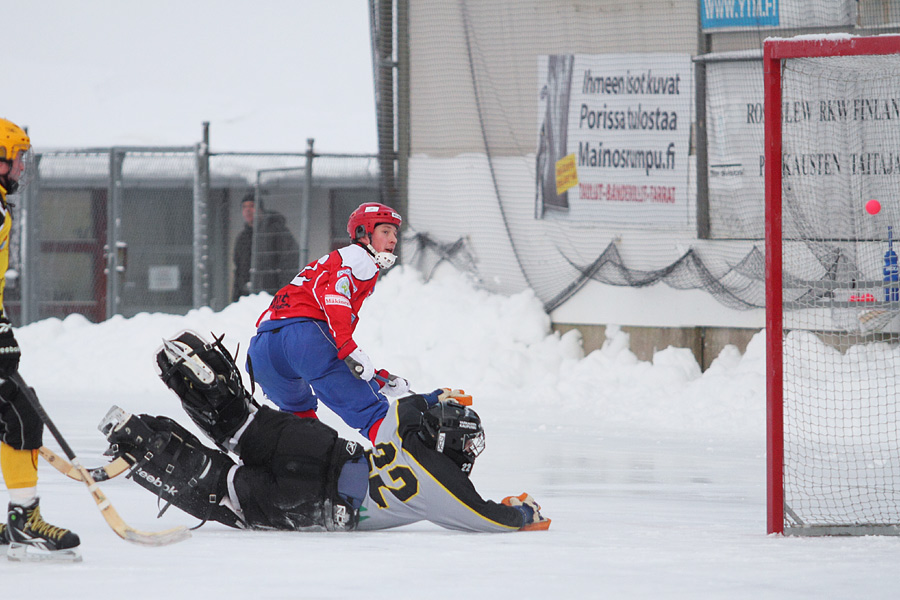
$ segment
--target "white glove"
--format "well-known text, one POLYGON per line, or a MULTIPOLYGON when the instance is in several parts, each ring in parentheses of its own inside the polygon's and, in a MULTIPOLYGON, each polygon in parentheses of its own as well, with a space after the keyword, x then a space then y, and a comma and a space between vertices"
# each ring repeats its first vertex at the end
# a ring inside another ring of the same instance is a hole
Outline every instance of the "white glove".
POLYGON ((366 381, 370 381, 374 377, 375 369, 371 360, 364 351, 359 348, 355 348, 344 360, 354 375, 358 378, 366 381))
POLYGON ((409 382, 404 378, 394 375, 388 375, 388 382, 383 386, 381 391, 387 396, 393 398, 398 398, 407 395, 410 390, 409 382))

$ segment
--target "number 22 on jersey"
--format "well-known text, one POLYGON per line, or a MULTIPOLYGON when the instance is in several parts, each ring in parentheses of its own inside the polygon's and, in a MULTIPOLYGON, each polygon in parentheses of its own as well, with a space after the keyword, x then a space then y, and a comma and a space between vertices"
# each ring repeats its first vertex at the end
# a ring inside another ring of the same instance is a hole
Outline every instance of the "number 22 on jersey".
POLYGON ((404 465, 394 465, 398 452, 396 446, 391 442, 377 444, 372 452, 368 454, 372 473, 369 478, 369 496, 382 508, 387 508, 389 505, 383 492, 385 488, 396 498, 405 503, 416 495, 419 490, 419 482, 411 468, 404 465))

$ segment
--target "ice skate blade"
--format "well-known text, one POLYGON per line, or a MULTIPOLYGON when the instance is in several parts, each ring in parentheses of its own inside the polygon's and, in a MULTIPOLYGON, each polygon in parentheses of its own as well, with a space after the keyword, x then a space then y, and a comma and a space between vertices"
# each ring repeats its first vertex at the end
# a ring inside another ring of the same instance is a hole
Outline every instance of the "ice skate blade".
POLYGON ((15 562, 82 562, 82 557, 78 547, 74 548, 52 551, 39 548, 29 544, 11 543, 7 551, 7 560, 15 562))
POLYGON ((176 340, 163 340, 163 344, 164 350, 169 361, 176 365, 182 364, 189 369, 190 373, 199 384, 210 385, 214 383, 216 379, 216 373, 205 363, 200 358, 196 356, 193 349, 183 342, 176 340))

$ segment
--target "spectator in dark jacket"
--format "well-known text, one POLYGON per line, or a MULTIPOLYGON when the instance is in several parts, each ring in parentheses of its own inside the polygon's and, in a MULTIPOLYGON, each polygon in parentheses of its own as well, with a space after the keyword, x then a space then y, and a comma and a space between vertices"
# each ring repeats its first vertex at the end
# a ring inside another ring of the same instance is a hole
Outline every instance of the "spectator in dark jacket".
POLYGON ((273 294, 290 281, 299 271, 299 246, 285 224, 284 216, 274 211, 267 211, 261 208, 257 216, 254 193, 248 193, 241 201, 242 216, 246 224, 236 239, 234 251, 234 278, 232 296, 232 301, 236 301, 242 296, 261 291, 265 291, 273 294), (254 249, 254 223, 259 229, 259 236, 254 249))

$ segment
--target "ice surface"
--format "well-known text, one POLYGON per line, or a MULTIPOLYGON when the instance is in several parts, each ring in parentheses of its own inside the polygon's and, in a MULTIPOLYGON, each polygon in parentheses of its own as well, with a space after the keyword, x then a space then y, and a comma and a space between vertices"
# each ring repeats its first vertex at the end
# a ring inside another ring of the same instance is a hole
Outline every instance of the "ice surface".
MULTIPOLYGON (((432 598, 893 598, 898 577, 895 566, 900 540, 889 538, 784 538, 765 535, 764 344, 758 334, 743 355, 728 347, 703 375, 685 350, 664 349, 649 362, 637 361, 622 330, 611 326, 606 347, 583 357, 577 335, 553 335, 539 302, 528 293, 508 298, 476 290, 459 274, 445 270, 427 285, 414 270, 392 269, 365 306, 356 339, 378 365, 409 378, 417 391, 452 385, 472 393, 486 429, 487 447, 471 477, 484 496, 496 499, 528 490, 554 521, 550 531, 492 535, 449 532, 426 523, 386 532, 322 533, 242 532, 207 523, 186 542, 163 548, 138 547, 120 540, 106 526, 85 489, 42 464, 40 487, 43 512, 50 522, 70 527, 82 536, 83 563, 73 565, 0 563, 4 597, 83 598, 89 586, 100 598, 392 598, 405 595, 432 598)), ((240 363, 256 318, 271 298, 262 295, 246 298, 218 313, 203 309, 181 316, 144 314, 94 325, 79 317, 35 323, 16 332, 23 349, 22 371, 85 464, 101 464, 105 443, 95 426, 113 403, 129 411, 171 415, 193 429, 174 396, 155 376, 153 357, 163 338, 189 328, 204 334, 223 332, 232 351, 240 341, 240 363)), ((119 479, 101 485, 129 525, 147 531, 197 522, 172 508, 158 521, 156 499, 133 483, 119 479)), ((323 408, 322 418, 347 436, 354 435, 323 408)))

